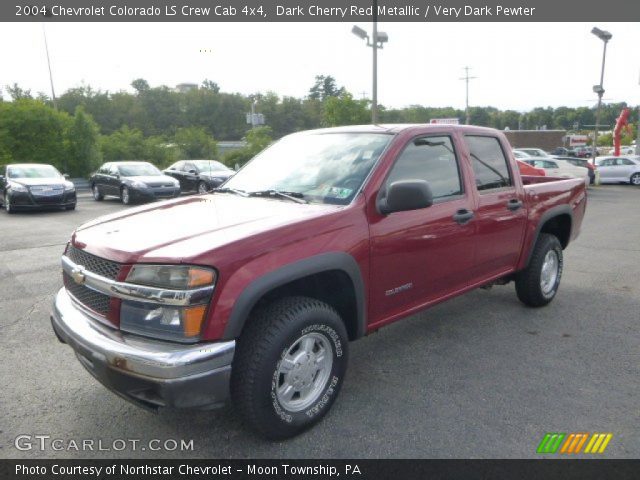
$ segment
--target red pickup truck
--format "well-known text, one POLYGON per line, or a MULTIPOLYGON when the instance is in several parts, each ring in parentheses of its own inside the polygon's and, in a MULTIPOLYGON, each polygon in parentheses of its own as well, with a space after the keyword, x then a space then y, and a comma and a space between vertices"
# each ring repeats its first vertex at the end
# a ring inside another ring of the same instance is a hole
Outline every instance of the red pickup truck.
POLYGON ((268 438, 290 437, 317 422, 333 404, 345 377, 349 343, 401 318, 478 287, 514 281, 518 298, 529 307, 545 306, 557 293, 563 269, 563 249, 578 235, 587 203, 583 180, 521 176, 505 136, 497 130, 467 126, 435 125, 394 125, 335 128, 298 133, 285 137, 261 153, 215 192, 138 207, 88 222, 75 231, 62 257, 64 287, 56 296, 51 318, 57 337, 73 348, 83 366, 109 389, 142 407, 212 408, 230 399, 249 425, 268 438))

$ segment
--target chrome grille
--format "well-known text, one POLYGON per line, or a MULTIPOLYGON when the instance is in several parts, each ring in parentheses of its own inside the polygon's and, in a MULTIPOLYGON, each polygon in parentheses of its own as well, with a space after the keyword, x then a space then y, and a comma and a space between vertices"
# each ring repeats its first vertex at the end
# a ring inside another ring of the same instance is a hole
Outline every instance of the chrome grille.
POLYGON ((84 266, 89 271, 112 280, 116 279, 120 271, 121 266, 119 263, 104 259, 101 258, 69 245, 65 255, 76 264, 84 266))
POLYGON ((109 309, 110 297, 101 293, 95 291, 83 285, 78 284, 65 272, 63 272, 63 279, 65 287, 70 294, 79 302, 91 310, 103 316, 107 316, 109 309))

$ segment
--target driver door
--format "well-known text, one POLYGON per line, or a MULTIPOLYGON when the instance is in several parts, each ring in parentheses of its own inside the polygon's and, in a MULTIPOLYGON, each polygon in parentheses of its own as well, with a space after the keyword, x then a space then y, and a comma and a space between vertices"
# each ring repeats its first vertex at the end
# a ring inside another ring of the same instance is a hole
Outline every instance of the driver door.
POLYGON ((392 213, 381 218, 374 212, 375 218, 370 221, 372 287, 370 294, 370 311, 372 324, 401 315, 409 308, 427 303, 462 287, 469 280, 466 272, 473 266, 475 221, 473 217, 473 199, 463 181, 464 177, 453 139, 445 135, 422 135, 409 141, 400 154, 381 188, 381 194, 393 182, 400 180, 427 180, 432 190, 435 202, 432 206, 422 209, 392 213))

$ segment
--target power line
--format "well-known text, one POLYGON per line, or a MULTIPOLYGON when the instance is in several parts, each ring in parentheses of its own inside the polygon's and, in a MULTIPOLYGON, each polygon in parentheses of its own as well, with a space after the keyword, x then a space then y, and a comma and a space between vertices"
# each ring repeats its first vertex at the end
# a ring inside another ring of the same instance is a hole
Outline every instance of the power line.
POLYGON ((466 66, 464 67, 465 71, 465 76, 460 78, 460 80, 464 80, 466 84, 466 100, 465 104, 466 120, 466 124, 470 123, 469 100, 469 81, 477 78, 479 77, 470 77, 469 74, 470 67, 466 66))

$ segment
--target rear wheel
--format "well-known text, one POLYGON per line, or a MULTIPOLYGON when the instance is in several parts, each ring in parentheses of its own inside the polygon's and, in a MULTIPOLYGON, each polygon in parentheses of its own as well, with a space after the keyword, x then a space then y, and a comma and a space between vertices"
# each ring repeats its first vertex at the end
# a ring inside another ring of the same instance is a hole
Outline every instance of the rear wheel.
POLYGON ((279 300, 259 311, 250 319, 238 342, 232 371, 231 392, 234 403, 249 426, 267 438, 282 439, 294 436, 315 424, 326 414, 337 397, 346 372, 348 340, 345 327, 338 313, 326 303, 308 297, 292 297, 279 300))
POLYGON ((204 194, 209 193, 209 190, 207 184, 203 181, 201 181, 198 183, 197 190, 199 194, 204 194))
POLYGON ((518 298, 526 305, 533 307, 540 307, 548 304, 555 297, 560 283, 563 267, 563 256, 562 247, 556 235, 541 233, 537 241, 528 266, 516 276, 516 290, 518 298))
POLYGON ((630 183, 633 185, 640 186, 640 173, 634 173, 630 178, 630 183))
POLYGON ((98 201, 102 201, 104 198, 104 196, 100 191, 98 186, 94 184, 92 187, 92 191, 94 200, 98 201))
POLYGON ((130 205, 131 201, 130 193, 128 187, 124 186, 121 190, 121 199, 122 203, 126 205, 130 205))

